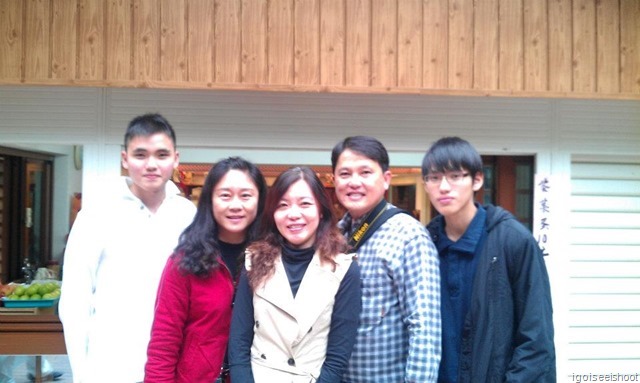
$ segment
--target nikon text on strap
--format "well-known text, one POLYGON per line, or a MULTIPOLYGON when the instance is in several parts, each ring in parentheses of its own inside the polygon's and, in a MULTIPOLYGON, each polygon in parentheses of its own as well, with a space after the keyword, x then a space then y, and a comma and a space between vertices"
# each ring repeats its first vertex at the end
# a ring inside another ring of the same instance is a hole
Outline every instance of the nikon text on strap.
POLYGON ((395 207, 387 209, 387 201, 383 199, 367 216, 365 219, 349 238, 348 243, 351 252, 356 252, 359 247, 390 217, 398 213, 404 213, 409 214, 406 211, 395 207))

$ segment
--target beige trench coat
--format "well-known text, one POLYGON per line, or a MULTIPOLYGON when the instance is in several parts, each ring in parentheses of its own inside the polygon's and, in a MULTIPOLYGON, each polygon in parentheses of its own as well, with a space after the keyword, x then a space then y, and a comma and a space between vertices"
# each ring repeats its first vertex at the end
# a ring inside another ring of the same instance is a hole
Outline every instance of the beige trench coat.
POLYGON ((340 254, 335 257, 337 264, 335 271, 330 264, 320 264, 319 254, 315 253, 294 299, 284 267, 280 259, 276 263, 274 275, 261 287, 255 291, 253 300, 254 310, 254 336, 251 353, 253 375, 256 383, 302 383, 315 382, 318 377, 325 358, 335 296, 340 284, 352 261, 352 255, 340 254))

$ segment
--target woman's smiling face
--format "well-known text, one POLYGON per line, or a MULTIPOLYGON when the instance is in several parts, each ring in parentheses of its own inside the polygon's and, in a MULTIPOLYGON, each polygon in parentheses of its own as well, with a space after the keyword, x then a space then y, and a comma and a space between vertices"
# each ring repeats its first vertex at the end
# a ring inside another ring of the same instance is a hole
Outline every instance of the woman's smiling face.
POLYGON ((257 214, 259 198, 259 191, 249 175, 243 171, 232 169, 227 172, 215 186, 212 194, 213 216, 219 227, 219 239, 228 243, 241 243, 245 240, 248 228, 256 218, 257 214))
POLYGON ((281 198, 274 213, 274 220, 278 230, 291 247, 300 249, 312 247, 315 241, 320 219, 319 207, 310 187, 304 180, 300 179, 291 185, 281 198))

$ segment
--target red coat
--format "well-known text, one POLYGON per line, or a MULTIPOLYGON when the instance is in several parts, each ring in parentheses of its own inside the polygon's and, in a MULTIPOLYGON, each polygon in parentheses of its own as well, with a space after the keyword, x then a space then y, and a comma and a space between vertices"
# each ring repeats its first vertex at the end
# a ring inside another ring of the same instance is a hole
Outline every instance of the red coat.
POLYGON ((231 276, 227 268, 222 265, 206 278, 199 278, 193 275, 186 275, 177 270, 174 257, 170 257, 165 267, 158 291, 154 319, 148 351, 144 382, 150 383, 163 382, 180 383, 213 382, 219 375, 226 350, 230 326, 232 303, 234 288, 231 276))

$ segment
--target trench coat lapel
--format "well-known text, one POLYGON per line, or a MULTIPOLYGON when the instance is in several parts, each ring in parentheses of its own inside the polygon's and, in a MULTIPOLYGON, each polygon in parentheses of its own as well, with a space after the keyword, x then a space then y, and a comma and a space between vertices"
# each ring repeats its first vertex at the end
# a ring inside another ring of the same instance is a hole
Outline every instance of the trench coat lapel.
POLYGON ((260 288, 255 291, 256 295, 278 308, 284 311, 289 315, 295 318, 296 315, 294 299, 283 264, 279 258, 275 263, 275 270, 271 280, 260 288))
POLYGON ((288 314, 298 325, 301 332, 305 333, 334 299, 340 282, 339 278, 330 271, 329 266, 323 268, 320 263, 319 255, 316 253, 307 269, 294 299, 283 264, 280 259, 276 262, 274 274, 271 281, 256 291, 256 295, 288 314))
POLYGON ((296 316, 301 332, 306 333, 317 320, 320 315, 325 311, 327 306, 333 302, 336 293, 340 282, 336 276, 331 271, 329 266, 323 267, 320 263, 319 255, 316 253, 307 270, 296 295, 295 301, 298 302, 296 316), (313 301, 313 305, 308 303, 313 301))

